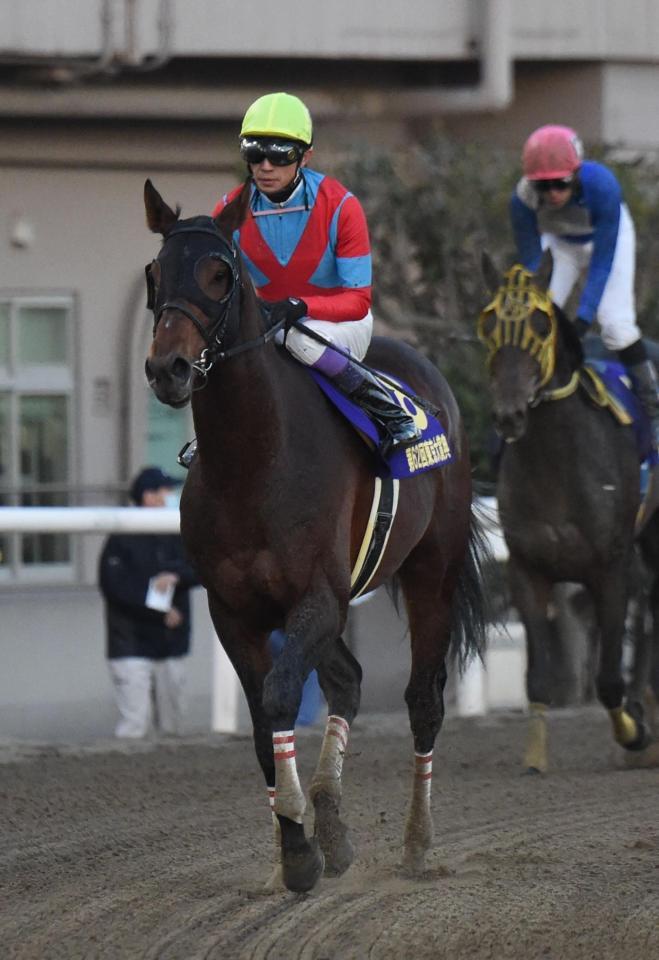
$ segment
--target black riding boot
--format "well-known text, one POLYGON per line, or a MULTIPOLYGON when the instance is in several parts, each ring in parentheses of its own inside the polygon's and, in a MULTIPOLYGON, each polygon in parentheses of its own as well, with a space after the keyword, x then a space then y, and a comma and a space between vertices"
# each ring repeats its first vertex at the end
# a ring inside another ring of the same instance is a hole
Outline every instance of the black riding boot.
POLYGON ((380 446, 381 453, 386 456, 397 449, 417 442, 421 437, 421 432, 413 420, 388 394, 382 384, 373 374, 350 361, 344 370, 332 378, 332 383, 348 397, 373 417, 375 421, 384 431, 386 435, 380 446))
POLYGON ((639 363, 628 366, 628 370, 633 383, 635 392, 643 409, 650 421, 653 452, 656 456, 659 452, 659 378, 652 360, 647 358, 639 363))

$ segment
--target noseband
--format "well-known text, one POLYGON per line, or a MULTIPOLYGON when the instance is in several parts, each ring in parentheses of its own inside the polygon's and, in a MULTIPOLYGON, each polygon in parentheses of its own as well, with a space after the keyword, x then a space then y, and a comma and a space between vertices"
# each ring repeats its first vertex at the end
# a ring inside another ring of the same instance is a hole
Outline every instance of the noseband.
POLYGON ((495 355, 503 345, 512 345, 526 351, 540 364, 540 388, 546 385, 554 374, 557 338, 557 323, 554 308, 550 297, 533 283, 533 274, 517 263, 504 276, 504 282, 491 302, 481 313, 477 327, 478 336, 488 349, 487 366, 489 370, 495 355), (543 336, 534 329, 531 318, 537 311, 546 314, 549 324, 548 333, 543 336), (486 333, 493 315, 495 319, 494 327, 486 333))

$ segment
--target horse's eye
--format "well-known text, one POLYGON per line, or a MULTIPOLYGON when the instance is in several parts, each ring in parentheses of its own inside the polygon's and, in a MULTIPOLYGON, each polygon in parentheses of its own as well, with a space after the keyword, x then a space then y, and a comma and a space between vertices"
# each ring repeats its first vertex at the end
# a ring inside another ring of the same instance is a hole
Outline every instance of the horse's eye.
POLYGON ((530 323, 535 333, 539 336, 545 338, 550 332, 551 328, 549 316, 543 312, 536 310, 532 315, 530 319, 530 323))
POLYGON ((226 263, 213 256, 209 255, 201 258, 196 264, 194 270, 195 279, 199 287, 206 296, 218 300, 224 295, 229 269, 226 263))
POLYGON ((488 313, 483 316, 480 321, 479 330, 480 335, 486 337, 490 337, 496 328, 497 320, 496 316, 492 313, 488 313))

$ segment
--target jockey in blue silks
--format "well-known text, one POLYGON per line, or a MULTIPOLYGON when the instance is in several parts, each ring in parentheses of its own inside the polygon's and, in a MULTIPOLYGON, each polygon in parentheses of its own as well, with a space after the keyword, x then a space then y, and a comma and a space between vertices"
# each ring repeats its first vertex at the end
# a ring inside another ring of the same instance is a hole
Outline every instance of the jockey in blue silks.
POLYGON ((634 291, 635 255, 635 230, 618 181, 610 169, 597 162, 583 159, 582 143, 573 129, 564 126, 546 125, 533 132, 523 147, 523 176, 517 185, 510 202, 510 216, 520 263, 534 273, 538 267, 544 250, 549 247, 553 256, 553 267, 549 291, 554 303, 563 308, 577 281, 583 276, 585 281, 576 312, 575 327, 582 338, 595 319, 599 322, 603 342, 610 351, 615 351, 629 372, 636 394, 651 423, 653 463, 659 461, 659 382, 654 364, 648 356, 636 319, 634 291))

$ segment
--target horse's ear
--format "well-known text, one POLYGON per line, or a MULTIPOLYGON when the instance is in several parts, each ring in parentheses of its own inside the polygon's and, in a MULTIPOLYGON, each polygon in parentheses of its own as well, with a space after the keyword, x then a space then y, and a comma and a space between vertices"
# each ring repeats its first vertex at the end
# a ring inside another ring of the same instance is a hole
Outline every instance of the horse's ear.
POLYGON ((494 294, 498 290, 501 285, 502 281, 501 277, 491 257, 487 251, 483 250, 481 256, 481 269, 486 284, 490 292, 494 294))
POLYGON ((553 256, 550 249, 546 249, 544 252, 535 276, 536 285, 544 292, 548 290, 551 278, 553 267, 553 256))
POLYGON ((150 180, 147 179, 144 186, 144 198, 146 213, 147 225, 152 232, 161 234, 165 236, 177 221, 180 211, 180 207, 173 211, 164 201, 150 180))
POLYGON ((215 218, 215 223, 218 228, 227 238, 231 238, 235 230, 239 229, 244 222, 246 218, 249 208, 251 192, 251 178, 247 178, 241 190, 220 212, 215 218))

